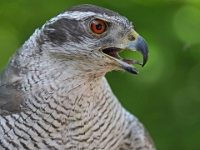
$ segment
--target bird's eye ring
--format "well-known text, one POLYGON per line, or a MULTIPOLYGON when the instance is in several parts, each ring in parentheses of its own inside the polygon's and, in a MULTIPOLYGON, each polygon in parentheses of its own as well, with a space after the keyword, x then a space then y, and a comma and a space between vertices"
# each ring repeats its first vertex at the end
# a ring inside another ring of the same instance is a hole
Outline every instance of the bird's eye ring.
POLYGON ((89 26, 91 26, 91 30, 95 33, 97 34, 101 34, 105 32, 107 27, 107 23, 104 21, 97 19, 95 19, 91 21, 91 25, 89 26))

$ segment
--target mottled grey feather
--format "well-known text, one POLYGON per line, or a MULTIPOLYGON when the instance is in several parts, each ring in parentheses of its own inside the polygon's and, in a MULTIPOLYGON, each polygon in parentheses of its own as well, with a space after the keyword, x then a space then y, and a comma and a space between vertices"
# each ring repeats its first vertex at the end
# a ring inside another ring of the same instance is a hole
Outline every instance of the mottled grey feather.
MULTIPOLYGON (((23 80, 23 78, 19 76, 19 74, 20 70, 16 67, 18 66, 16 61, 11 61, 8 66, 4 71, 1 76, 0 85, 0 114, 5 115, 11 113, 17 113, 23 110, 24 110, 23 105, 24 105, 25 95, 21 89, 20 85, 22 84, 23 80)), ((14 57, 16 58, 18 57, 18 53, 16 53, 14 57)))
POLYGON ((25 99, 25 95, 22 91, 15 89, 17 88, 12 86, 6 85, 1 85, 0 88, 0 114, 5 115, 11 113, 16 113, 21 111, 25 109, 22 107, 25 99))

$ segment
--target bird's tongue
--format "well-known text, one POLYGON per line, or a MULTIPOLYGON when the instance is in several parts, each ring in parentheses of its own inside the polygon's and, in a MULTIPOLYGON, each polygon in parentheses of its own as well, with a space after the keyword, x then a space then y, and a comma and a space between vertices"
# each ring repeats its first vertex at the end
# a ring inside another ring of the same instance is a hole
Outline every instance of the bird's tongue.
POLYGON ((137 60, 127 59, 122 59, 122 61, 130 65, 133 64, 137 64, 142 65, 142 63, 141 62, 137 60))
POLYGON ((121 60, 128 64, 132 64, 132 60, 128 60, 125 59, 121 60))

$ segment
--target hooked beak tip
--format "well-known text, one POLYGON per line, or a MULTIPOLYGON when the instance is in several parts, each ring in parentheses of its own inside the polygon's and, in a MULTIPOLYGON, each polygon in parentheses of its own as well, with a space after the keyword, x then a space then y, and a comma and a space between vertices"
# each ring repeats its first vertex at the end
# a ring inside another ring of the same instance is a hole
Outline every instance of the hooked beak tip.
POLYGON ((127 48, 131 50, 135 50, 139 52, 143 55, 143 61, 142 66, 144 66, 148 60, 149 54, 148 46, 144 38, 140 36, 138 36, 137 40, 131 43, 127 48))

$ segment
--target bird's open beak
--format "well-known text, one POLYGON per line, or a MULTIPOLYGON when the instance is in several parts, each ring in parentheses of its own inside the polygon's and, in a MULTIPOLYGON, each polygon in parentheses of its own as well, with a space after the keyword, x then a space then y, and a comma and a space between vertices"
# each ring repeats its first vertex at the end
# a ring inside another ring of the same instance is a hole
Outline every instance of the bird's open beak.
MULTIPOLYGON (((143 63, 139 63, 141 62, 135 60, 135 62, 133 59, 133 63, 130 64, 139 64, 143 66, 145 65, 148 59, 149 53, 148 46, 146 42, 143 37, 142 37, 138 35, 138 37, 136 41, 134 41, 127 46, 126 48, 127 50, 136 51, 140 52, 143 56, 143 63)), ((125 63, 122 63, 122 68, 127 71, 134 74, 138 74, 139 73, 137 69, 133 66, 129 64, 125 63)))
POLYGON ((129 45, 125 47, 125 50, 137 51, 141 53, 143 56, 143 63, 142 63, 137 60, 124 59, 119 56, 118 53, 119 52, 123 51, 123 49, 115 47, 110 47, 102 49, 101 52, 106 56, 119 62, 120 66, 125 70, 133 74, 137 74, 140 72, 131 64, 138 64, 142 66, 144 66, 146 63, 148 59, 149 53, 148 47, 146 41, 140 36, 135 32, 134 36, 136 37, 134 41, 129 44, 129 45))
POLYGON ((143 56, 143 61, 142 65, 143 67, 146 63, 148 59, 149 52, 147 44, 143 37, 139 36, 138 35, 138 39, 130 44, 131 45, 129 45, 125 48, 131 50, 135 51, 133 50, 140 52, 143 56))

